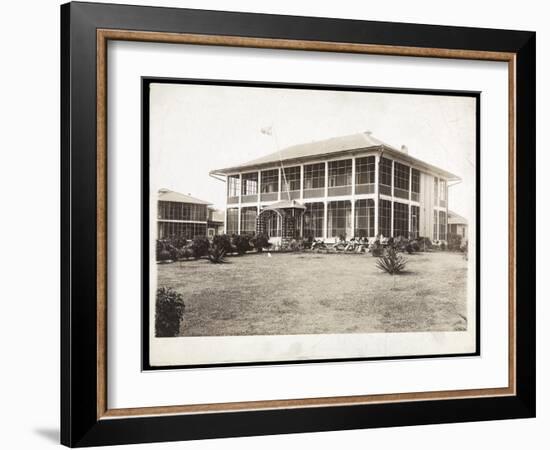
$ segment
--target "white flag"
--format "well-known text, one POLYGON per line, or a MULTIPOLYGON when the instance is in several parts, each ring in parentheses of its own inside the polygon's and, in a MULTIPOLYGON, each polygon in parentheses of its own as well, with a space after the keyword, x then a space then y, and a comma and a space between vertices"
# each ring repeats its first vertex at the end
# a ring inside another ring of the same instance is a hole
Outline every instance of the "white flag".
POLYGON ((272 134, 272 126, 267 127, 261 128, 261 133, 267 135, 271 136, 272 134))

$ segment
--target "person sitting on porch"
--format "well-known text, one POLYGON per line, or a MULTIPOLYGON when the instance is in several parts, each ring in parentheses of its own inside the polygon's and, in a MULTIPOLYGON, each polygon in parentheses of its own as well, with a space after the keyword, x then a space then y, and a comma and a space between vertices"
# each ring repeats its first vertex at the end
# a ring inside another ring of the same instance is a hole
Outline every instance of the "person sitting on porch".
POLYGON ((346 251, 354 251, 357 245, 357 242, 355 237, 353 237, 347 244, 344 249, 346 251))

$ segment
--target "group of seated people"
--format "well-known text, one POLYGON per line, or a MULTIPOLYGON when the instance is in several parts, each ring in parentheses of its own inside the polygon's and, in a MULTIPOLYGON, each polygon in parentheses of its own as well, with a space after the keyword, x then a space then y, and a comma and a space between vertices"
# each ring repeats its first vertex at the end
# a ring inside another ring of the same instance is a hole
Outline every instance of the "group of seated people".
MULTIPOLYGON (((364 252, 368 252, 372 246, 386 246, 392 238, 384 237, 381 233, 378 236, 369 238, 365 237, 354 237, 347 241, 345 239, 341 239, 334 244, 333 249, 339 251, 363 253, 364 252)), ((313 249, 326 248, 326 243, 322 240, 314 240, 309 248, 313 249)))
POLYGON ((389 238, 385 238, 381 233, 377 237, 373 237, 369 238, 365 237, 354 237, 347 241, 341 241, 335 245, 336 248, 348 252, 358 252, 356 253, 368 252, 370 247, 377 245, 386 246, 389 242, 389 238))

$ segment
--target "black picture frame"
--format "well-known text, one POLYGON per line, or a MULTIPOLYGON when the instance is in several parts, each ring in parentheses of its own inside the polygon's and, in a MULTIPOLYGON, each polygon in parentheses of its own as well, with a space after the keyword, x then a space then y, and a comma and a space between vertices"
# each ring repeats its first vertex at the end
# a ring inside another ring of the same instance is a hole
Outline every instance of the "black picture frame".
POLYGON ((517 245, 515 249, 516 295, 515 395, 454 399, 254 410, 109 418, 98 413, 98 316, 102 313, 98 310, 97 165, 97 29, 145 31, 163 33, 184 33, 340 43, 513 53, 515 57, 515 180, 516 205, 515 230, 517 236, 535 236, 535 59, 536 34, 532 32, 319 18, 87 3, 76 3, 61 5, 61 340, 61 443, 73 447, 321 431, 535 417, 535 246, 517 245))

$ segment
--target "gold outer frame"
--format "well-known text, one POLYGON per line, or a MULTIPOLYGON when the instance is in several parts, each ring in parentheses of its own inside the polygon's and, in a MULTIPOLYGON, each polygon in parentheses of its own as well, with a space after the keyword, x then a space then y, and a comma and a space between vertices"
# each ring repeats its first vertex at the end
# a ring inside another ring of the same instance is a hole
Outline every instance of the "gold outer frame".
POLYGON ((182 414, 213 413, 274 409, 338 406, 415 401, 507 396, 516 396, 516 233, 516 80, 516 53, 379 45, 332 42, 240 37, 231 36, 169 33, 107 29, 96 29, 97 43, 96 51, 97 111, 97 264, 97 419, 182 414), (109 409, 107 403, 107 206, 107 46, 109 40, 241 47, 386 55, 398 56, 482 60, 507 62, 509 78, 508 89, 509 104, 508 119, 509 130, 508 134, 509 180, 508 196, 509 218, 508 224, 509 262, 508 272, 509 276, 508 297, 509 316, 508 323, 508 387, 495 388, 346 396, 239 402, 109 409))

